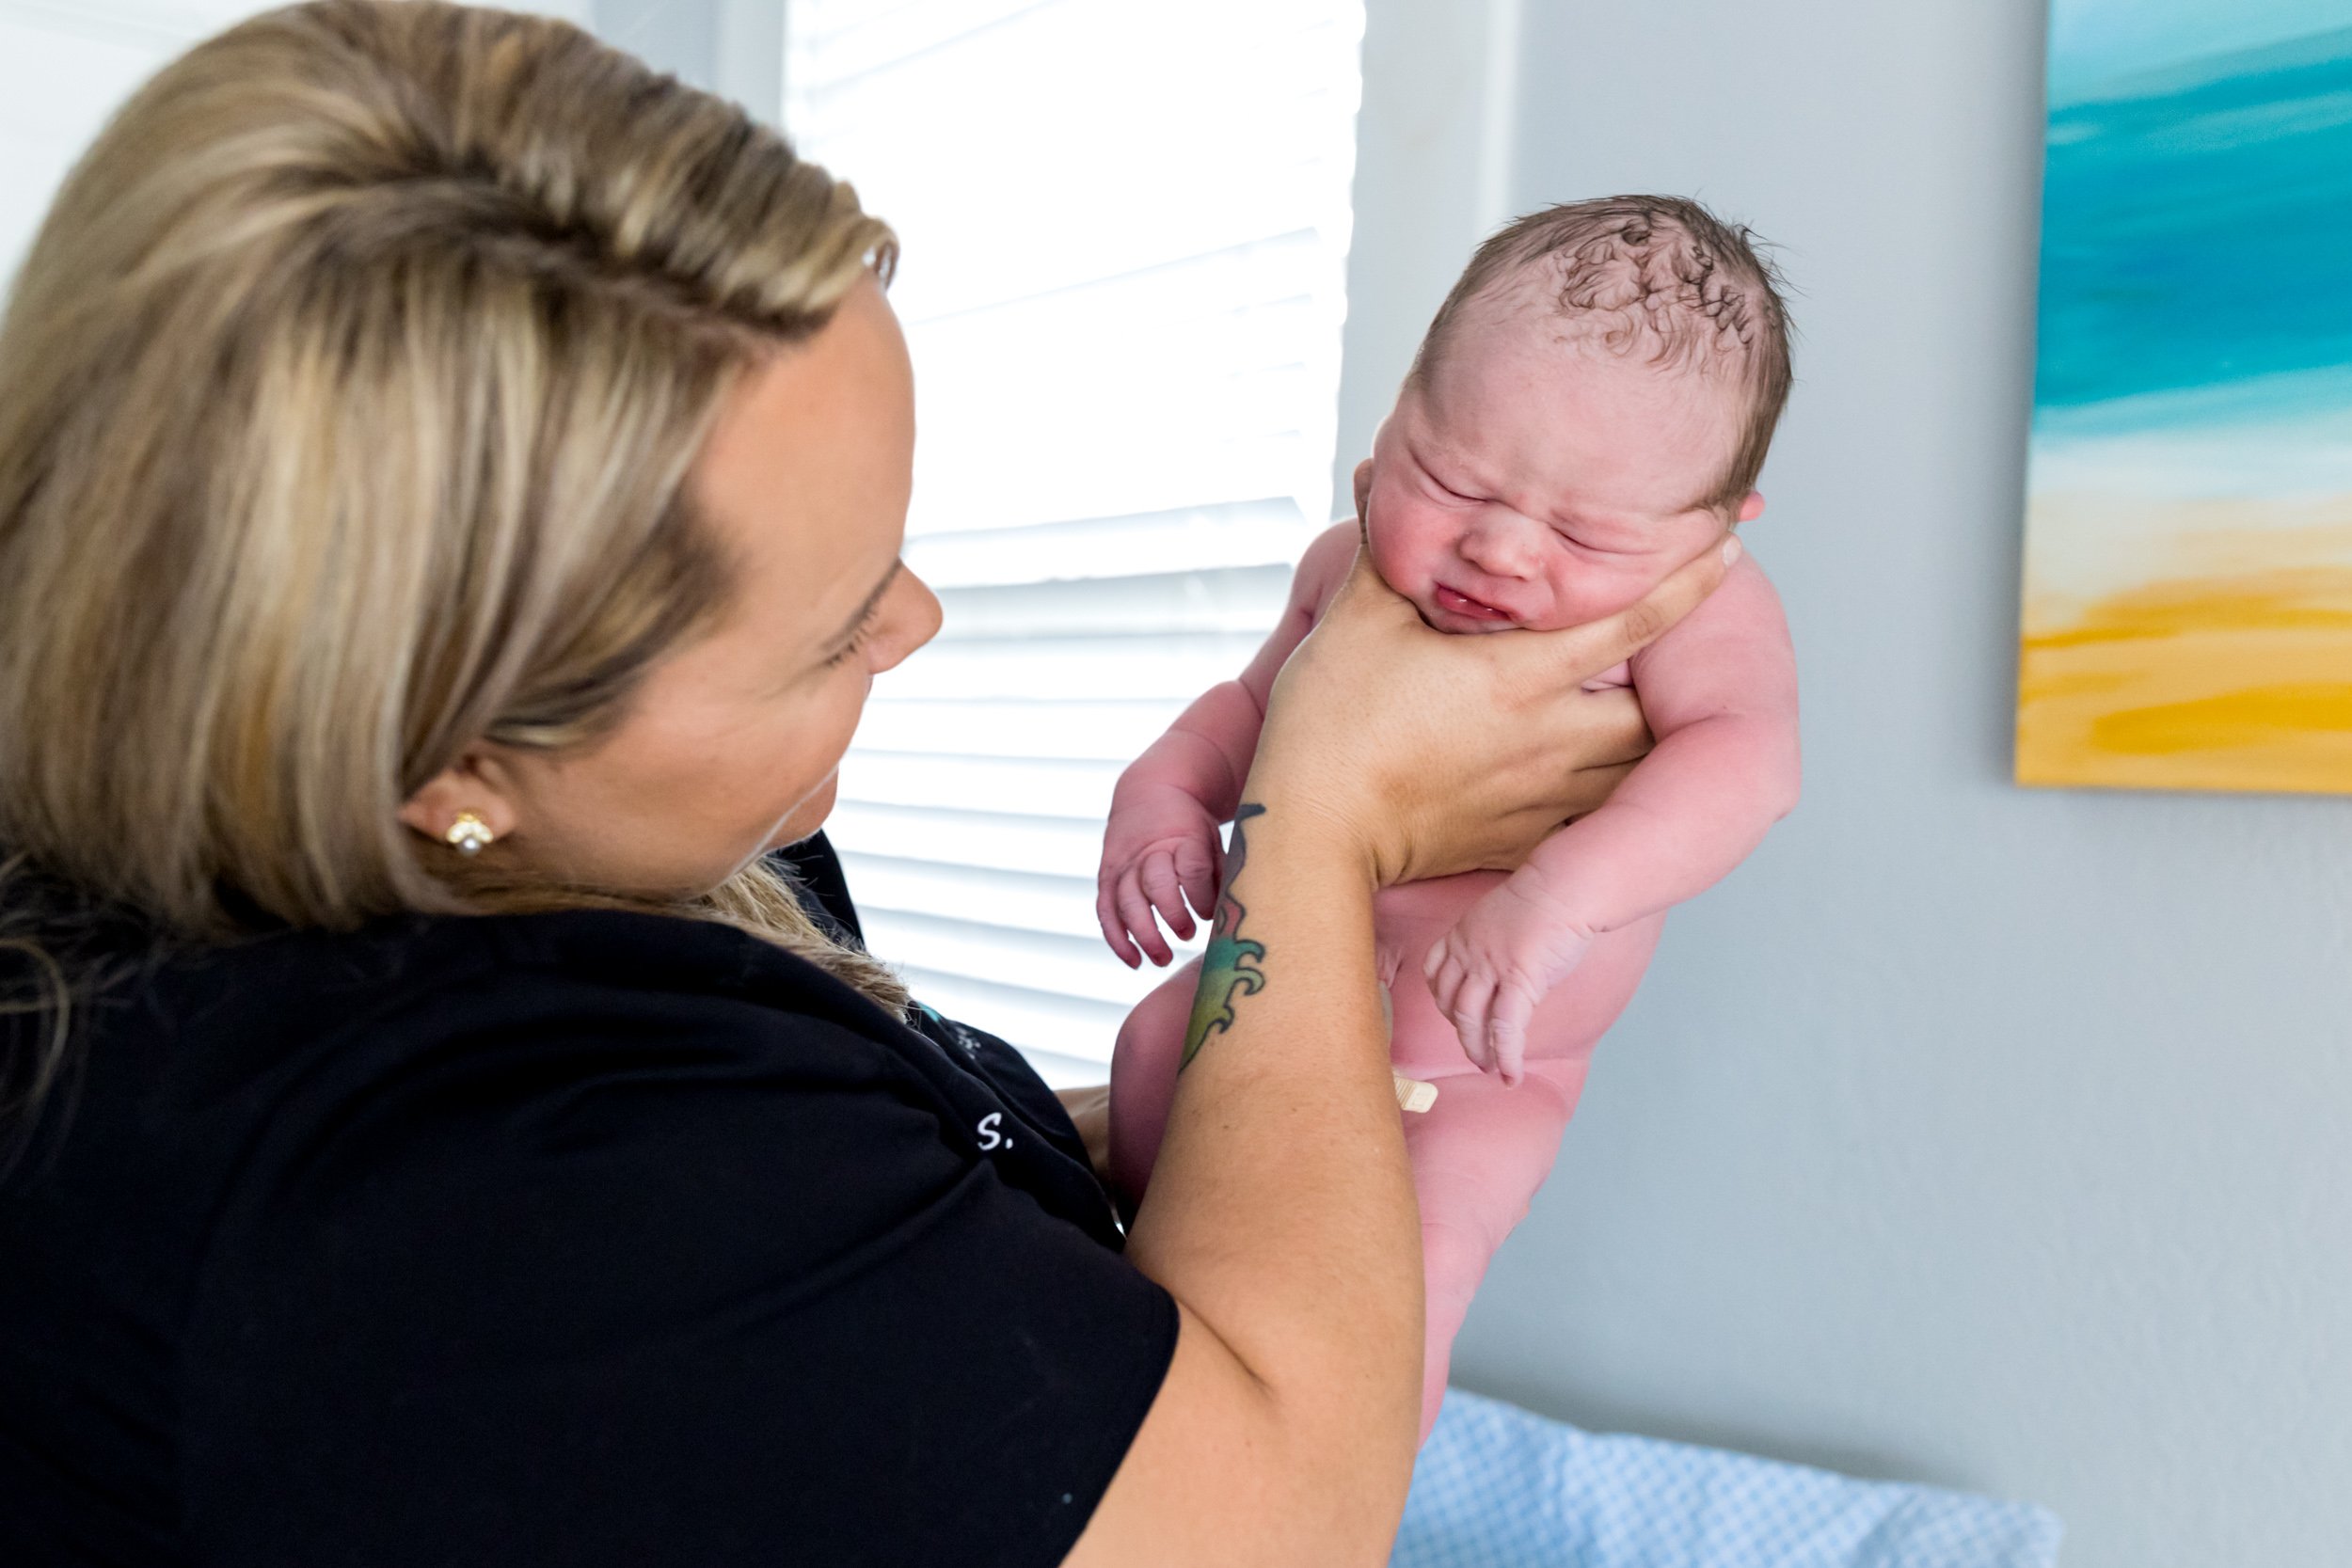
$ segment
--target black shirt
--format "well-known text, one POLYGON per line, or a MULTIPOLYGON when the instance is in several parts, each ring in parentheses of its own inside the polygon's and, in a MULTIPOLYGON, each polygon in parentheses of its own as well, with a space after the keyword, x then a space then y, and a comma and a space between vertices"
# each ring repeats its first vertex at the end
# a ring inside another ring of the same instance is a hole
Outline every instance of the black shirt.
POLYGON ((293 932, 168 961, 84 1011, 77 1068, 0 1193, 0 1563, 279 1565, 1054 1564, 1075 1540, 1160 1386, 1177 1335, 1172 1300, 1122 1261, 1110 1208, 1057 1101, 1002 1041, 927 1014, 912 1028, 818 970, 743 933, 682 919, 587 911, 516 917, 391 920, 355 934, 293 932))

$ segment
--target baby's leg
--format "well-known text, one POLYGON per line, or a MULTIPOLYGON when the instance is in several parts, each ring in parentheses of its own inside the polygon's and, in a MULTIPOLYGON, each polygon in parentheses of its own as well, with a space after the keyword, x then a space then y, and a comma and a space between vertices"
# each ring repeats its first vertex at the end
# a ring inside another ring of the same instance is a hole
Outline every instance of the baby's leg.
POLYGON ((1421 1436, 1425 1441, 1447 1386, 1452 1345, 1489 1260, 1522 1217, 1553 1163, 1583 1078, 1584 1063, 1531 1060, 1526 1077, 1516 1090, 1477 1071, 1444 1078, 1432 1110, 1404 1118, 1405 1133, 1420 1206, 1426 1287, 1423 1382, 1421 1436))
POLYGON ((1180 967, 1131 1011, 1118 1034, 1111 1070, 1109 1159, 1112 1183, 1132 1204, 1140 1200, 1163 1138, 1183 1053, 1183 1044, 1199 982, 1200 961, 1198 958, 1180 967))
POLYGON ((1425 953, 1480 896, 1502 879, 1499 874, 1480 873, 1386 890, 1375 900, 1375 929, 1383 970, 1393 973, 1391 1059, 1401 1073, 1435 1083, 1439 1096, 1429 1114, 1406 1117, 1405 1129, 1421 1206, 1426 1282, 1422 1437, 1436 1418, 1446 1385, 1452 1344, 1492 1255, 1521 1218, 1549 1171, 1582 1086, 1593 1048, 1629 1001, 1655 944, 1660 923, 1656 918, 1597 939, 1579 970, 1538 1005, 1529 1025, 1525 1080, 1516 1091, 1470 1064, 1452 1023, 1438 1012, 1421 972, 1425 953))

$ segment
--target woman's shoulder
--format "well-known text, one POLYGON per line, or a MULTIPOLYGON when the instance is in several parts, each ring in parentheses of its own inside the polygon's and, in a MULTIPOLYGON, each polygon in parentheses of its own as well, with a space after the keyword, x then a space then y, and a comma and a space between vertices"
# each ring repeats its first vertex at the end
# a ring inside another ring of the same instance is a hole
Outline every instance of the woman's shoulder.
POLYGON ((747 933, 715 923, 624 911, 570 911, 519 915, 389 918, 351 931, 287 930, 221 945, 82 954, 97 979, 71 1008, 70 1076, 31 1125, 31 1142, 55 1154, 57 1176, 110 1168, 110 1184, 200 1195, 215 1217, 235 1214, 244 1199, 269 1205, 341 1201, 335 1172, 365 1172, 371 1181, 421 1161, 436 1171, 525 1179, 584 1140, 598 1142, 612 1161, 655 1170, 736 1134, 746 1113, 773 1128, 794 1125, 812 1158, 869 1134, 875 1122, 941 1128, 964 1118, 934 1045, 825 971, 747 933))
POLYGON ((156 1029, 181 1042, 174 1054, 214 1054, 227 1076, 264 1071, 312 1050, 400 1060, 461 1040, 479 1045, 534 1031, 637 1027, 713 1044, 732 1038, 771 1046, 818 1036, 836 1050, 845 1036, 864 1039, 887 1052, 906 1044, 891 1015, 818 967, 755 936, 715 922, 620 911, 583 910, 509 915, 392 917, 352 931, 283 931, 228 945, 159 954, 100 1001, 101 1035, 116 1033, 121 1023, 156 1029))
MULTIPOLYGON (((803 1237, 817 1254, 849 1243, 866 1221, 983 1168, 1109 1246, 1119 1234, 1059 1106, 1004 1041, 930 1015, 911 1023, 812 963, 737 927, 612 910, 397 921, 352 933, 294 932, 167 966, 140 1008, 168 1038, 134 1093, 144 1101, 145 1126, 173 1130, 205 1161, 231 1145, 242 1150, 240 1189, 275 1202, 342 1202, 335 1170, 362 1171, 377 1184, 405 1169, 430 1182, 565 1183, 580 1176, 577 1150, 596 1148, 601 1169, 631 1172, 683 1203, 755 1170, 772 1191, 822 1198, 840 1232, 820 1225, 803 1237)), ((102 1059, 115 1042, 102 1025, 90 1054, 102 1059)))
POLYGON ((59 1120, 65 1173, 110 1164, 144 1187, 207 1195, 187 1243, 211 1256, 298 1236, 377 1235, 394 1257, 478 1230, 482 1244, 549 1250, 523 1277, 581 1282, 580 1259, 606 1260, 616 1216, 629 1211, 640 1237, 712 1238, 723 1212, 767 1214, 771 1241, 810 1268, 850 1253, 982 1169, 1115 1245, 1106 1205, 1058 1133, 979 1059, 904 1022, 813 964, 733 927, 628 911, 579 911, 386 921, 354 932, 294 931, 151 963, 134 985, 101 998, 85 1019, 76 1101, 59 1120))

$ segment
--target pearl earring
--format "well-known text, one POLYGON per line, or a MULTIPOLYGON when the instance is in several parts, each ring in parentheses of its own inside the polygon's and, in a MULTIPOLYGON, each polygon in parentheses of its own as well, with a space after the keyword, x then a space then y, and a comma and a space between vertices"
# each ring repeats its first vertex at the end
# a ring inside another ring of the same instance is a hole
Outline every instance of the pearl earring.
POLYGON ((472 811, 460 812, 443 836, 445 842, 466 856, 470 857, 494 841, 495 835, 480 816, 472 811))

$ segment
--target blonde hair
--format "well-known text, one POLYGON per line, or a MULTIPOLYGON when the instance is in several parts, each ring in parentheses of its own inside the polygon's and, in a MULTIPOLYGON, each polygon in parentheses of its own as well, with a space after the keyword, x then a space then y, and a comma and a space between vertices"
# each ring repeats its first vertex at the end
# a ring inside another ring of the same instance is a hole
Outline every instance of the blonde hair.
POLYGON ((892 268, 896 242, 852 194, 745 115, 555 21, 422 0, 323 0, 262 15, 187 52, 137 92, 72 171, 22 268, 0 331, 0 914, 20 905, 8 940, 60 1018, 10 1099, 38 1099, 62 1058, 58 951, 21 915, 27 880, 63 886, 184 940, 220 942, 271 924, 347 928, 377 915, 630 907, 726 922, 777 942, 895 1007, 906 998, 888 970, 825 936, 765 860, 701 897, 675 905, 534 880, 493 848, 471 863, 398 824, 400 803, 477 741, 561 751, 607 731, 653 661, 707 625, 728 590, 728 563, 690 506, 686 476, 728 391, 761 355, 816 331, 860 278, 892 268))

